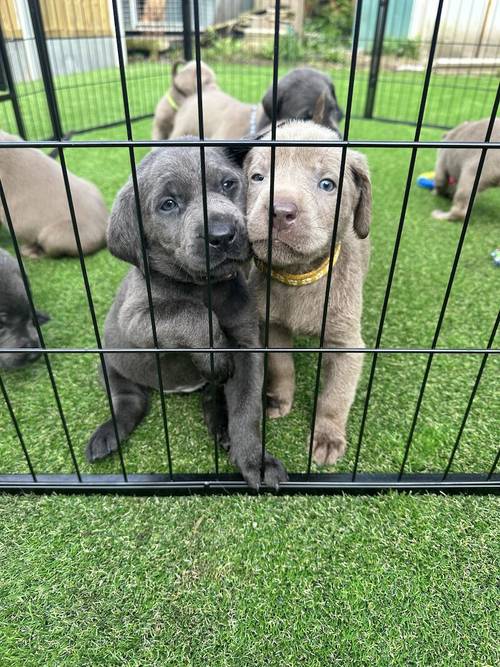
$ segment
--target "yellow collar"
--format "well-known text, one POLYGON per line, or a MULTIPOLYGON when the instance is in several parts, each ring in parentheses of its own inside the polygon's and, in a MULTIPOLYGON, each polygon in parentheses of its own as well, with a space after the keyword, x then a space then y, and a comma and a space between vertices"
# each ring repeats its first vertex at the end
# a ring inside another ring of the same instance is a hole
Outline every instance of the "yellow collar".
POLYGON ((168 102, 173 110, 178 111, 179 109, 179 107, 175 100, 173 98, 170 92, 167 92, 166 94, 166 98, 168 102))
MULTIPOLYGON (((276 280, 286 285, 293 286, 301 286, 310 284, 319 280, 328 273, 330 257, 327 257, 317 269, 301 274, 291 274, 275 269, 271 269, 271 277, 276 280)), ((263 273, 267 273, 267 264, 254 256, 254 262, 257 268, 263 273)), ((336 265, 341 249, 341 243, 336 243, 332 266, 336 265)))

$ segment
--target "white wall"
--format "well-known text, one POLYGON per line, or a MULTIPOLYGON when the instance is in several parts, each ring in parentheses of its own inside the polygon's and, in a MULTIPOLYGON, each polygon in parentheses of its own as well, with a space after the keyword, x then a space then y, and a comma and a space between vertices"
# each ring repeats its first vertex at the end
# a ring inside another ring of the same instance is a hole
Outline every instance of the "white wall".
MULTIPOLYGON (((455 57, 494 57, 499 55, 500 35, 500 0, 445 0, 442 15, 439 33, 437 55, 455 57), (481 42, 482 46, 478 47, 482 29, 483 33, 481 42)), ((438 4, 438 0, 415 0, 409 30, 409 37, 413 39, 420 39, 425 42, 431 41, 438 4)))

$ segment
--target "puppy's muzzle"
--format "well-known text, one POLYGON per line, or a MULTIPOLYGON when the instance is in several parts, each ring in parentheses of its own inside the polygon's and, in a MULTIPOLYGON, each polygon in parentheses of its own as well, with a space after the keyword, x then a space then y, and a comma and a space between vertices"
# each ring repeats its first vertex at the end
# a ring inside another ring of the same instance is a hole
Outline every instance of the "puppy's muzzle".
POLYGON ((288 230, 296 221, 298 214, 298 209, 296 205, 293 201, 279 198, 275 198, 273 205, 273 228, 279 232, 288 230))

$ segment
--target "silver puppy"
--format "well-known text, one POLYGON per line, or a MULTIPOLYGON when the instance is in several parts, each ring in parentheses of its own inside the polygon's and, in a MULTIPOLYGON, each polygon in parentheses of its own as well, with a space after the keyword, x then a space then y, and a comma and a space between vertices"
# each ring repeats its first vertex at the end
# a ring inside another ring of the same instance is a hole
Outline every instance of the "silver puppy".
MULTIPOLYGON (((443 148, 438 150, 437 162, 435 169, 435 190, 436 194, 452 198, 452 208, 447 212, 440 210, 434 210, 431 215, 438 220, 463 220, 466 213, 482 149, 463 149, 443 148)), ((444 140, 451 141, 484 141, 489 122, 489 118, 474 122, 465 122, 444 135, 444 140)), ((478 193, 490 187, 500 186, 500 153, 496 150, 489 150, 486 155, 478 186, 478 193)), ((500 141, 500 119, 496 119, 492 134, 491 141, 500 141)))
MULTIPOLYGON (((287 147, 276 148, 276 157, 272 241, 272 270, 270 312, 270 347, 292 347, 294 335, 318 336, 321 330, 328 265, 337 198, 341 149, 332 146, 327 148, 287 147)), ((344 179, 334 264, 326 327, 325 344, 329 347, 364 347, 361 335, 362 290, 369 260, 370 245, 368 237, 371 215, 371 184, 366 160, 361 154, 348 150, 344 179)), ((323 369, 323 387, 319 397, 313 448, 314 460, 319 464, 334 464, 346 449, 346 424, 362 366, 362 354, 350 353, 325 354, 323 369)), ((265 147, 251 149, 243 163, 248 182, 247 227, 255 258, 249 281, 256 291, 260 317, 264 320, 266 297, 266 268, 268 242, 270 150, 265 147)), ((267 392, 269 418, 286 416, 292 408, 295 386, 293 357, 289 353, 270 354, 267 392)), ((284 140, 334 141, 338 138, 334 131, 309 122, 291 121, 277 128, 277 139, 284 140)))
MULTIPOLYGON (((205 237, 199 148, 160 148, 144 158, 137 171, 141 208, 151 273, 151 284, 158 340, 160 347, 204 348, 209 346, 207 279, 205 252, 205 237)), ((249 257, 249 245, 243 213, 246 189, 241 171, 220 149, 206 149, 208 236, 211 269, 213 332, 214 346, 226 348, 258 347, 258 319, 255 305, 242 270, 249 257)), ((252 488, 260 484, 261 447, 260 442, 262 371, 262 359, 258 353, 221 353, 214 353, 214 378, 219 387, 216 403, 210 402, 210 391, 205 402, 206 420, 210 428, 229 449, 230 458, 252 488)), ((114 255, 134 265, 120 287, 105 323, 105 344, 117 348, 154 348, 132 180, 117 195, 112 212, 108 234, 108 247, 114 255)), ((127 354, 106 354, 110 382, 120 439, 127 438, 147 413, 149 389, 159 387, 155 356, 149 353, 127 354)), ((162 384, 167 392, 190 392, 203 387, 211 377, 210 355, 206 353, 173 353, 161 355, 162 384)), ((97 429, 87 446, 87 458, 92 461, 103 458, 118 448, 112 422, 108 421, 97 429)), ((274 487, 287 478, 280 461, 267 454, 265 458, 264 482, 274 487)))

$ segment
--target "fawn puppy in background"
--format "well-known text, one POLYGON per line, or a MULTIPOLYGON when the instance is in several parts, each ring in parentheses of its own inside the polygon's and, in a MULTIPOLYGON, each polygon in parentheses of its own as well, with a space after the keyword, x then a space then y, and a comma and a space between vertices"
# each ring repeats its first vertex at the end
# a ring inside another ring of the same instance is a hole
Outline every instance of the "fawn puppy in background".
MULTIPOLYGON (((337 198, 342 148, 287 147, 276 148, 272 244, 272 270, 270 308, 270 347, 291 347, 295 335, 319 336, 321 330, 328 266, 337 198)), ((326 327, 325 347, 364 347, 361 333, 362 289, 369 262, 370 245, 368 237, 371 218, 371 185, 367 163, 364 155, 348 150, 345 170, 326 327)), ((313 458, 317 464, 334 464, 346 450, 346 423, 362 367, 362 354, 338 352, 324 354, 322 374, 323 385, 319 398, 313 445, 313 458)), ((264 321, 266 302, 266 281, 268 244, 270 149, 254 147, 247 152, 243 165, 248 185, 247 202, 247 229, 255 258, 250 277, 250 284, 256 292, 260 318, 264 321)), ((270 354, 267 393, 269 418, 284 417, 292 409, 295 387, 293 358, 290 353, 270 354)), ((277 127, 277 139, 285 140, 336 141, 336 132, 309 122, 291 121, 277 127)), ((242 161, 246 148, 240 147, 233 151, 242 161)))
MULTIPOLYGON (((17 261, 6 251, 0 248, 0 348, 34 348, 39 347, 39 342, 33 322, 28 300, 17 261)), ((0 369, 12 369, 24 366, 38 358, 39 353, 35 352, 29 353, 18 353, 8 352, 0 354, 0 369)), ((49 316, 38 311, 36 313, 39 324, 43 325, 50 320, 49 316)))
MULTIPOLYGON (((259 347, 259 328, 256 306, 242 269, 248 262, 250 251, 244 216, 246 188, 241 170, 221 149, 207 148, 205 152, 208 224, 208 239, 205 233, 199 148, 161 147, 147 155, 138 167, 137 174, 150 273, 152 296, 159 347, 209 348, 206 241, 209 249, 214 347, 239 348, 259 347)), ((217 384, 216 401, 212 401, 212 387, 205 391, 204 411, 207 424, 252 488, 260 485, 263 361, 259 353, 214 352, 214 380, 217 384)), ((110 219, 108 245, 111 253, 133 265, 120 287, 106 320, 104 337, 106 346, 117 348, 154 348, 145 274, 132 180, 117 195, 110 219)), ((146 415, 150 390, 159 387, 155 355, 147 353, 105 354, 120 440, 127 438, 146 415)), ((193 352, 167 352, 160 356, 164 390, 170 392, 191 392, 204 387, 211 378, 210 354, 193 352)), ((118 449, 113 424, 110 419, 95 431, 87 447, 87 458, 91 461, 103 458, 118 449)), ((264 483, 276 488, 287 476, 282 464, 267 453, 264 462, 264 483)))
MULTIPOLYGON (((296 68, 280 79, 278 83, 277 100, 277 119, 313 119, 317 122, 338 131, 338 124, 343 116, 336 99, 335 90, 330 78, 321 72, 311 68, 296 68)), ((254 135, 259 130, 270 124, 272 115, 272 85, 267 91, 260 105, 244 104, 212 84, 207 90, 203 87, 204 132, 206 138, 235 139, 248 135, 254 135)), ((197 96, 194 95, 185 101, 175 118, 174 126, 170 138, 177 138, 185 134, 199 134, 197 96)))
MULTIPOLYGON (((441 220, 464 220, 466 213, 478 166, 481 153, 481 148, 462 149, 446 148, 438 149, 437 161, 435 169, 435 194, 452 198, 452 206, 449 211, 433 210, 432 217, 441 220)), ((465 122, 444 135, 444 141, 484 141, 489 122, 489 118, 474 122, 465 122)), ((486 155, 478 186, 478 193, 490 187, 500 186, 500 153, 496 150, 489 150, 486 155)), ((492 142, 500 142, 500 119, 496 119, 491 137, 492 142)))
MULTIPOLYGON (((172 82, 170 87, 165 96, 161 98, 155 110, 153 123, 152 138, 154 140, 168 139, 174 127, 175 116, 187 98, 196 94, 197 86, 196 69, 196 65, 195 61, 191 61, 186 64, 179 62, 174 63, 172 70, 172 82), (180 65, 184 66, 179 70, 180 65)), ((216 86, 216 76, 212 69, 201 61, 201 73, 203 90, 216 86)))
MULTIPOLYGON (((40 151, 32 148, 0 148, 0 176, 5 192, 7 203, 16 235, 21 244, 21 251, 26 257, 37 258, 46 255, 50 257, 78 256, 77 248, 60 164, 40 151)), ((67 171, 83 253, 90 254, 104 247, 107 221, 109 214, 101 194, 95 185, 67 171)), ((0 132, 0 142, 23 142, 19 137, 0 132)), ((5 212, 0 204, 0 222, 5 223, 5 212)))

